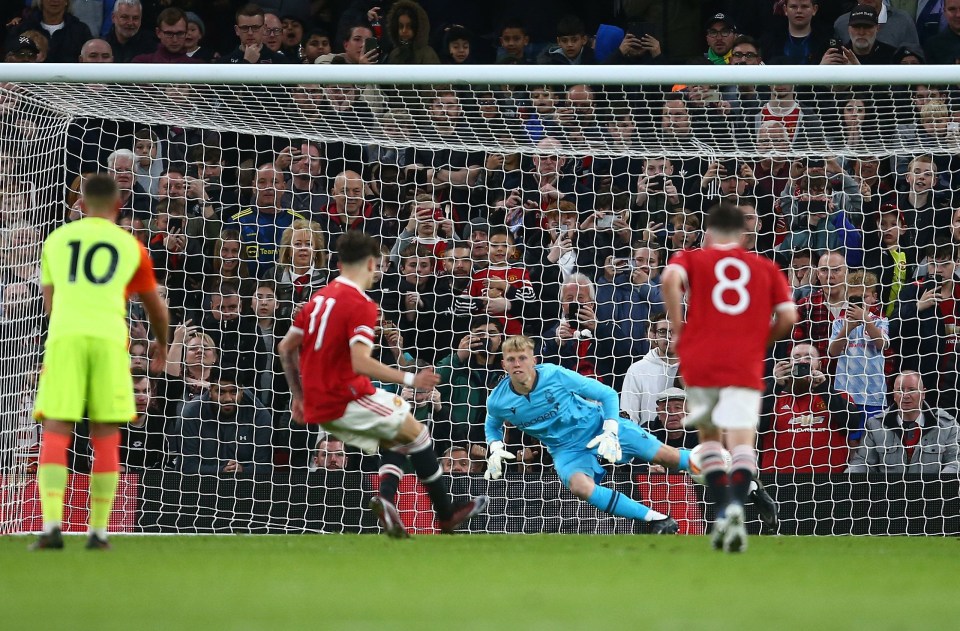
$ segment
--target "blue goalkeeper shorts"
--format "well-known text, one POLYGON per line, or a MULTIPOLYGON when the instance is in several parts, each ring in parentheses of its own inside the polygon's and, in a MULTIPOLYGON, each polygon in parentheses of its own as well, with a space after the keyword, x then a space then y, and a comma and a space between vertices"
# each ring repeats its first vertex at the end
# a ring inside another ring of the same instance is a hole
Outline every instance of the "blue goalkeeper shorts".
MULTIPOLYGON (((601 482, 606 472, 599 462, 596 448, 585 448, 589 439, 579 448, 568 448, 555 451, 552 455, 557 473, 564 485, 569 487, 570 477, 576 473, 582 473, 593 478, 596 483, 601 482)), ((651 462, 663 444, 651 434, 630 421, 619 419, 618 433, 623 457, 616 464, 624 464, 636 459, 646 462, 651 462)))

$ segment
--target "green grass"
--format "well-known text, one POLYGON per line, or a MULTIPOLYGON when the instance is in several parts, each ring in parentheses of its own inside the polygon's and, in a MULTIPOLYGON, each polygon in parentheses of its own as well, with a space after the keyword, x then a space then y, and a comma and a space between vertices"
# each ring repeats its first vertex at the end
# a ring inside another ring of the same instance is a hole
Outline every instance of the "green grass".
POLYGON ((112 537, 112 552, 87 552, 80 537, 68 537, 65 551, 28 552, 26 537, 0 537, 0 629, 190 630, 367 629, 667 629, 801 629, 809 631, 836 629, 957 629, 960 609, 956 578, 960 548, 957 538, 751 538, 749 552, 735 556, 713 552, 704 537, 602 536, 423 536, 399 542, 376 536, 308 535, 304 536, 252 536, 112 537))

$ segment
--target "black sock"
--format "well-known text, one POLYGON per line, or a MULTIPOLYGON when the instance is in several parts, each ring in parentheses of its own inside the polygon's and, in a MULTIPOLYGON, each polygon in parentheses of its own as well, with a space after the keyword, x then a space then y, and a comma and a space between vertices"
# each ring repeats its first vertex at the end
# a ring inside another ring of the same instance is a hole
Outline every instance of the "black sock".
POLYGON ((379 487, 379 495, 390 503, 395 504, 398 486, 403 474, 403 467, 406 461, 406 456, 397 452, 390 450, 382 450, 380 454, 381 461, 379 471, 380 480, 379 487))
POLYGON ((441 468, 430 443, 427 447, 408 454, 414 469, 420 481, 426 488, 437 516, 440 520, 448 519, 453 511, 451 499, 441 474, 441 468))
POLYGON ((730 487, 731 499, 745 506, 748 501, 751 483, 753 479, 752 473, 749 469, 739 468, 730 472, 730 487))
POLYGON ((704 476, 706 485, 709 490, 717 509, 718 516, 723 514, 730 499, 730 490, 727 473, 723 470, 717 470, 709 473, 704 476))

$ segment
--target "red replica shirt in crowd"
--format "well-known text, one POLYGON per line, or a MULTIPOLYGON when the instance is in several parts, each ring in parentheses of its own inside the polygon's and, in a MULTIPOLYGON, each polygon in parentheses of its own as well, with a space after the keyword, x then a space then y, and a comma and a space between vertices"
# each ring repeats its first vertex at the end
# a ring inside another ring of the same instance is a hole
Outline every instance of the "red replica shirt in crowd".
MULTIPOLYGON (((524 300, 534 300, 535 296, 527 269, 511 267, 499 267, 497 268, 488 268, 475 273, 472 278, 469 293, 473 298, 488 297, 488 284, 487 279, 492 278, 505 279, 509 285, 516 287, 524 300)), ((523 334, 522 322, 517 314, 508 314, 499 317, 507 336, 519 335, 523 334)), ((489 297, 494 298, 502 297, 502 294, 498 293, 489 297)))
POLYGON ((831 413, 823 397, 818 394, 809 393, 797 395, 786 393, 778 396, 775 403, 775 418, 772 432, 763 437, 762 469, 780 472, 818 473, 843 472, 847 463, 848 447, 843 432, 836 430, 831 423, 831 413))
POLYGON ((358 285, 342 277, 339 277, 313 295, 297 315, 291 329, 303 335, 300 352, 300 368, 303 385, 305 422, 309 424, 325 423, 342 417, 349 402, 376 392, 370 379, 353 371, 350 350, 351 345, 358 342, 373 346, 378 309, 358 285))
POLYGON ((730 246, 680 251, 671 258, 669 266, 679 269, 688 288, 686 322, 677 350, 680 361, 680 373, 686 385, 698 387, 742 387, 763 390, 763 369, 772 312, 783 305, 792 306, 791 292, 785 276, 773 262, 740 247, 730 246))

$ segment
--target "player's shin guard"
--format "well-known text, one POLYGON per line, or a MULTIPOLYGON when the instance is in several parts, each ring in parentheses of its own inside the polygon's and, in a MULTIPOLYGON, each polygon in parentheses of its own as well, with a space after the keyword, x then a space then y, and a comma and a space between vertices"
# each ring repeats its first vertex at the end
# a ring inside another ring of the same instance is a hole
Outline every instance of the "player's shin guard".
POLYGON ((666 516, 618 492, 597 484, 588 499, 589 503, 604 512, 618 516, 644 521, 652 521, 664 519, 666 516))
POLYGON ((119 455, 120 433, 117 431, 107 436, 91 437, 94 457, 90 481, 90 498, 89 527, 90 531, 102 539, 106 537, 108 524, 114 501, 119 477, 119 455))
POLYGON ((442 472, 438 461, 433 449, 433 443, 428 431, 425 426, 415 440, 397 450, 406 452, 417 476, 422 484, 426 487, 437 517, 441 520, 448 519, 453 511, 450 495, 441 476, 442 472))
POLYGON ((406 461, 406 456, 393 450, 382 449, 380 454, 379 481, 379 496, 392 504, 396 504, 396 496, 399 484, 403 476, 403 467, 406 461))
POLYGON ((723 445, 718 441, 707 441, 701 444, 701 473, 717 508, 718 516, 722 515, 730 499, 729 482, 723 455, 723 445))
POLYGON ((64 510, 64 498, 68 475, 67 466, 67 452, 73 437, 46 430, 43 434, 40 452, 37 479, 43 517, 44 532, 50 533, 53 529, 62 527, 62 522, 64 510))
POLYGON ((737 445, 731 451, 731 458, 730 487, 733 500, 743 505, 747 503, 750 491, 756 472, 756 456, 754 448, 750 445, 737 445))

